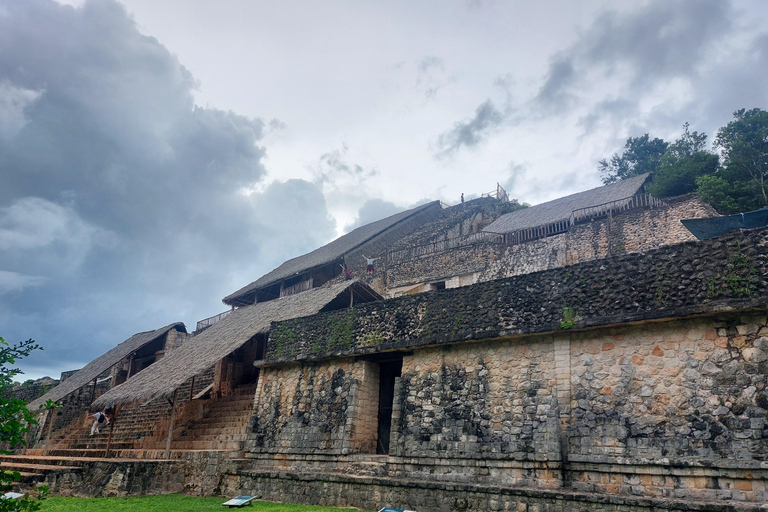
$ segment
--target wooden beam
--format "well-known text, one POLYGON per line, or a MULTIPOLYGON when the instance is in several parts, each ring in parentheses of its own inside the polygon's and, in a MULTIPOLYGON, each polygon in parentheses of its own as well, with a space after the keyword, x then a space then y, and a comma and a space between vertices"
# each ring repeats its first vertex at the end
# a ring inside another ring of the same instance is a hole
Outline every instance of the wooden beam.
POLYGON ((168 434, 166 443, 165 454, 165 458, 167 461, 170 457, 170 450, 174 425, 174 419, 176 407, 177 400, 176 398, 177 394, 177 390, 174 390, 171 409, 169 425, 168 434))
POLYGON ((97 378, 94 378, 93 383, 91 396, 90 400, 91 404, 95 399, 95 394, 97 382, 97 378))
POLYGON ((112 440, 113 436, 113 431, 116 420, 122 406, 117 406, 113 411, 112 417, 111 417, 109 425, 109 433, 107 446, 105 452, 105 458, 109 458, 111 447, 112 440))
POLYGON ((190 390, 189 397, 189 401, 192 401, 193 399, 194 393, 195 377, 194 374, 191 380, 190 390))
POLYGON ((48 455, 49 451, 49 444, 52 432, 53 425, 54 419, 54 408, 48 409, 48 422, 49 420, 46 439, 45 446, 43 453, 44 455, 48 455))
POLYGON ((134 359, 136 352, 134 351, 130 356, 127 373, 126 380, 130 378, 131 377, 133 364, 134 359))

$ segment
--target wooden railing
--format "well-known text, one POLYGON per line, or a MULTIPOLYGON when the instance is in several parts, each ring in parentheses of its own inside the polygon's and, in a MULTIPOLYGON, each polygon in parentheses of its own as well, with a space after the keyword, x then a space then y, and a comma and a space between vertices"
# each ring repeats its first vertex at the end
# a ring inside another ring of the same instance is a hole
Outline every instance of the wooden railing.
POLYGON ((198 331, 211 326, 230 314, 233 310, 229 310, 224 312, 197 322, 196 329, 198 331))
POLYGON ((311 289, 313 286, 313 279, 311 278, 309 279, 298 283, 289 287, 281 289, 280 293, 280 297, 288 296, 296 294, 311 289))
POLYGON ((588 221, 640 207, 658 207, 664 205, 663 201, 647 193, 637 195, 624 199, 584 208, 573 210, 569 219, 535 227, 507 233, 495 233, 499 240, 509 246, 527 242, 533 240, 566 232, 577 223, 588 221))
POLYGON ((387 261, 390 263, 400 263, 428 255, 443 252, 457 247, 483 243, 498 243, 495 237, 486 235, 485 233, 479 233, 471 235, 436 241, 431 243, 408 247, 404 249, 391 251, 387 253, 387 261))
POLYGON ((481 197, 492 197, 497 199, 503 202, 508 202, 509 198, 508 194, 502 186, 497 182, 497 187, 495 191, 484 193, 481 194, 481 197))
POLYGON ((633 196, 629 198, 580 209, 574 210, 571 215, 571 225, 583 221, 606 216, 610 213, 612 214, 636 208, 645 207, 658 207, 664 205, 663 201, 647 193, 633 196))
MULTIPOLYGON (((566 232, 575 224, 640 207, 658 207, 664 205, 663 201, 649 194, 639 194, 628 198, 572 211, 570 218, 552 223, 507 233, 498 233, 486 231, 464 237, 443 240, 387 252, 387 262, 392 263, 401 263, 425 256, 449 250, 457 247, 480 243, 497 243, 510 246, 566 232)), ((497 192, 505 194, 507 193, 499 186, 497 192)))

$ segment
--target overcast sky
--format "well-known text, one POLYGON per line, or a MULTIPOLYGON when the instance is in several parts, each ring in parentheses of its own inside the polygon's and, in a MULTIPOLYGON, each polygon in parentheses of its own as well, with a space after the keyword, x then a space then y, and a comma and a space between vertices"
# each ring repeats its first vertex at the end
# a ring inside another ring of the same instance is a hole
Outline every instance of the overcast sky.
POLYGON ((33 337, 46 348, 20 365, 33 378, 80 367, 133 334, 182 320, 193 331, 196 321, 226 310, 221 298, 266 273, 286 259, 316 248, 352 228, 428 200, 440 199, 450 204, 494 190, 499 181, 513 197, 534 204, 600 185, 597 161, 621 149, 626 138, 646 133, 674 141, 685 122, 712 137, 737 108, 768 108, 768 10, 763 0, 669 0, 622 2, 603 0, 310 1, 194 0, 71 0, 0 0, 0 335, 12 342, 33 337))

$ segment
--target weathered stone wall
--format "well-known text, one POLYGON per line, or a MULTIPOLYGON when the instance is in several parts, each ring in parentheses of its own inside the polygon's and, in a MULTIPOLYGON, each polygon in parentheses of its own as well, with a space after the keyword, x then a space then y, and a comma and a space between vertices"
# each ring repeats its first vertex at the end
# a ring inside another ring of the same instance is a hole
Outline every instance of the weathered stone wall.
POLYGON ((396 433, 393 454, 405 457, 504 459, 535 461, 560 460, 558 404, 550 383, 554 378, 554 352, 551 344, 531 341, 518 344, 504 343, 463 345, 440 349, 420 350, 403 360, 403 373, 396 391, 396 409, 393 419, 396 433))
MULTIPOLYGON (((731 500, 754 503, 768 501, 768 307, 737 312, 714 312, 706 316, 573 331, 569 329, 545 335, 528 335, 470 343, 419 348, 403 356, 403 373, 396 386, 390 455, 378 474, 396 479, 413 478, 434 482, 468 482, 490 486, 534 486, 539 489, 564 489, 606 497, 613 494, 684 500, 731 500)), ((305 454, 293 460, 280 451, 279 465, 286 470, 355 472, 356 462, 333 451, 305 445, 305 454)), ((291 379, 291 366, 281 366, 281 381, 291 379)), ((292 436, 305 439, 300 426, 291 431, 292 436)), ((354 392, 349 399, 351 411, 357 403, 354 392)), ((260 458, 259 467, 269 468, 269 461, 260 458)), ((343 424, 351 432, 354 421, 343 424)), ((294 499, 305 502, 305 494, 294 499)))
POLYGON ((26 402, 30 402, 41 396, 57 385, 60 382, 49 377, 44 377, 34 381, 27 381, 21 384, 14 385, 5 389, 5 396, 8 398, 12 398, 22 400, 26 402))
POLYGON ((405 261, 395 264, 388 264, 385 272, 387 288, 391 289, 412 284, 443 279, 460 274, 485 271, 491 263, 504 255, 504 247, 500 244, 488 241, 482 241, 457 247, 418 258, 405 261))
POLYGON ((509 247, 487 267, 479 280, 484 281, 545 270, 627 252, 648 250, 653 248, 695 240, 694 236, 680 223, 682 219, 718 216, 714 209, 692 194, 666 200, 665 206, 653 208, 640 208, 622 213, 611 218, 604 218, 574 227, 565 233, 509 247))
POLYGON ((768 227, 756 230, 740 231, 712 240, 667 246, 642 253, 631 253, 556 269, 482 283, 463 288, 442 290, 432 293, 401 297, 382 302, 363 304, 358 307, 272 324, 264 364, 285 361, 321 359, 333 355, 350 355, 468 340, 556 331, 662 318, 675 318, 722 309, 764 305, 768 287, 768 227))
POLYGON ((572 487, 580 490, 705 499, 730 499, 765 502, 768 473, 768 342, 767 309, 737 314, 718 314, 708 317, 574 333, 571 338, 571 413, 568 419, 568 462, 573 465, 572 487), (609 480, 593 478, 596 473, 612 474, 609 480), (647 470, 648 466, 657 467, 655 472, 647 470))
POLYGON ((284 368, 265 368, 260 377, 255 399, 256 411, 252 419, 253 438, 248 443, 248 449, 253 452, 290 453, 315 453, 340 454, 348 452, 351 447, 350 432, 346 425, 354 418, 353 392, 359 381, 358 369, 347 361, 320 364, 294 365, 284 368))
MULTIPOLYGON (((275 384, 298 379, 298 369, 313 367, 329 373, 332 365, 343 365, 352 378, 343 425, 350 440, 360 419, 363 374, 364 361, 352 362, 351 356, 365 359, 390 350, 403 356, 402 376, 396 381, 390 455, 374 474, 388 477, 557 489, 562 488, 603 497, 613 493, 666 499, 768 501, 768 303, 768 229, 736 232, 715 240, 686 243, 471 286, 359 306, 352 309, 272 324, 264 372, 273 372, 275 384)), ((284 469, 342 472, 361 467, 350 454, 366 453, 363 444, 347 451, 304 444, 302 457, 290 459, 291 450, 275 449, 284 469)), ((284 438, 306 439, 308 431, 294 421, 284 438)), ((260 469, 274 467, 266 452, 253 452, 260 469)), ((274 402, 257 404, 257 410, 274 408, 274 402)))

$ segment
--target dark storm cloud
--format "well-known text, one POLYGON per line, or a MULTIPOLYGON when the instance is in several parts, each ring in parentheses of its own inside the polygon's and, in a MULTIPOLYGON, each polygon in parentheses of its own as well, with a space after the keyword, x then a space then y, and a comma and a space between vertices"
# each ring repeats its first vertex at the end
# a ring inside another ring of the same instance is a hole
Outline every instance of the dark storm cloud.
POLYGON ((732 1, 710 0, 684 0, 677 2, 656 0, 630 10, 619 12, 609 11, 601 14, 573 45, 555 56, 533 102, 532 116, 547 118, 553 115, 564 116, 575 112, 584 138, 601 131, 612 135, 614 140, 604 140, 608 147, 618 148, 627 137, 649 132, 666 138, 675 136, 685 121, 711 136, 729 120, 732 112, 740 108, 765 107, 768 102, 768 90, 764 87, 768 65, 768 32, 746 16, 732 1))
POLYGON ((342 148, 330 151, 321 155, 318 163, 313 170, 316 183, 323 185, 329 185, 346 184, 359 182, 375 175, 377 170, 373 169, 367 170, 360 165, 348 161, 349 148, 346 144, 342 144, 342 148))
POLYGON ((698 77, 702 63, 712 57, 713 52, 732 27, 734 14, 729 3, 718 0, 684 0, 677 2, 656 0, 628 13, 607 12, 602 14, 574 45, 554 58, 537 98, 539 104, 546 109, 565 110, 574 105, 574 98, 587 80, 606 80, 619 75, 626 75, 627 88, 633 91, 649 88, 661 80, 681 77, 693 79, 698 77))
POLYGON ((550 109, 558 110, 568 108, 573 102, 575 98, 568 90, 574 81, 575 73, 573 62, 568 58, 560 57, 555 59, 551 64, 544 84, 540 90, 538 96, 538 101, 550 109))
POLYGON ((442 134, 438 138, 438 145, 440 149, 440 155, 444 156, 459 150, 464 147, 469 148, 475 147, 493 133, 496 128, 504 122, 505 116, 501 111, 496 108, 492 101, 488 99, 480 105, 476 109, 473 117, 456 123, 452 129, 442 134))
POLYGON ((195 81, 189 71, 156 39, 142 35, 123 7, 114 0, 89 0, 80 8, 65 7, 50 0, 0 0, 0 174, 3 178, 0 201, 0 335, 11 341, 34 337, 47 349, 26 367, 48 373, 83 364, 133 334, 180 320, 190 323, 220 311, 220 298, 278 265, 286 257, 310 250, 328 240, 335 233, 321 192, 315 184, 297 180, 269 185, 261 194, 243 192, 264 177, 263 121, 193 104, 195 81), (277 233, 281 236, 280 246, 271 243, 277 233))

